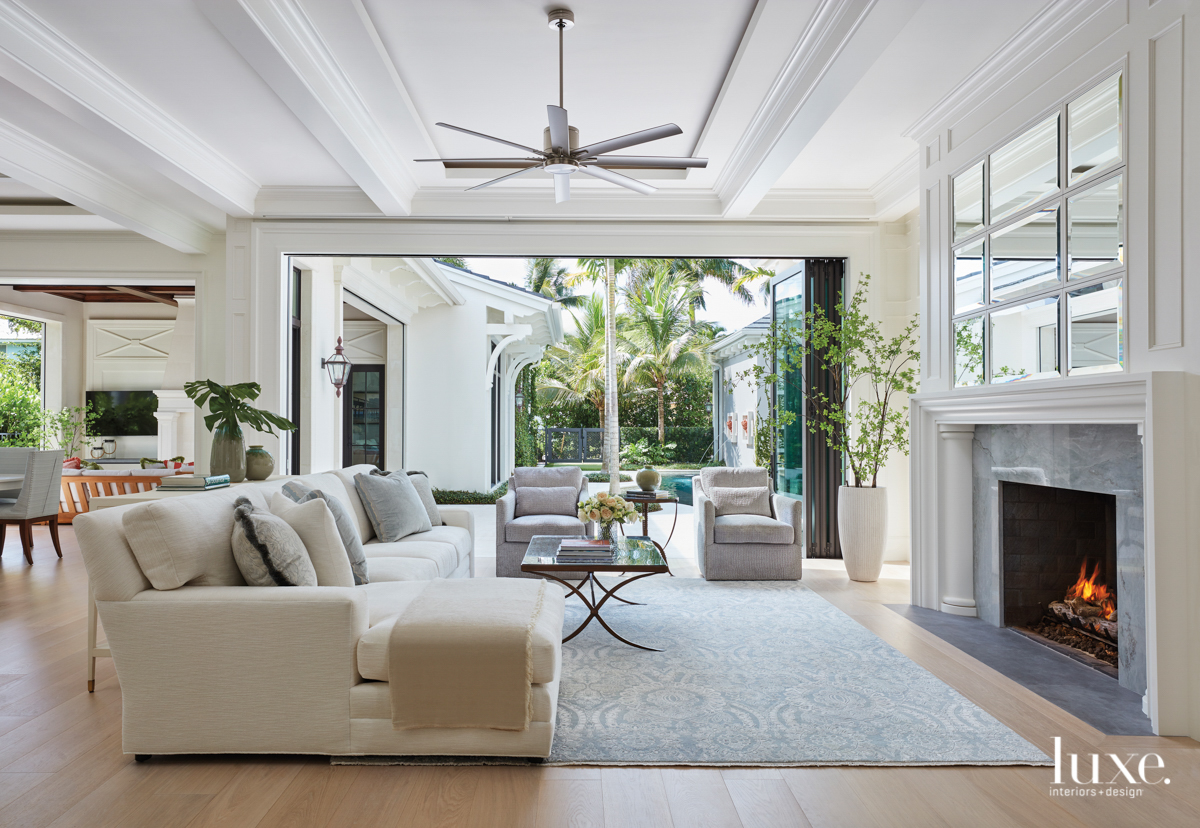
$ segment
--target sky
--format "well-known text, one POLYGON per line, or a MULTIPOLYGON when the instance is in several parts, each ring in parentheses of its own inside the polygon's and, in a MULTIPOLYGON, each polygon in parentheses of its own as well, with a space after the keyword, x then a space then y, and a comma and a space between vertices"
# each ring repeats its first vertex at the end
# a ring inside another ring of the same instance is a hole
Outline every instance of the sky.
MULTIPOLYGON (((707 308, 698 313, 698 319, 722 324, 728 332, 735 331, 766 314, 768 307, 759 287, 754 288, 755 300, 752 305, 746 305, 723 286, 707 280, 704 289, 707 308)), ((524 286, 526 258, 466 258, 470 270, 493 278, 524 286)), ((562 259, 558 260, 571 271, 577 270, 575 259, 562 259)))

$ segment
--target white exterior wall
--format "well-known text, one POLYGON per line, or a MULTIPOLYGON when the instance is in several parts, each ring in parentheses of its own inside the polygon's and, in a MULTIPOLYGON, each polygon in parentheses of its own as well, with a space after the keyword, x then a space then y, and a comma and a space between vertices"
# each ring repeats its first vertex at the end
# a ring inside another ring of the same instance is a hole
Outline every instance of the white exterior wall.
POLYGON ((720 442, 720 457, 727 466, 756 466, 754 442, 746 443, 741 439, 740 430, 736 430, 732 439, 724 427, 727 415, 735 412, 739 418, 743 414, 752 412, 759 417, 768 414, 768 401, 765 390, 738 379, 736 375, 751 368, 753 364, 763 362, 745 353, 741 353, 714 360, 721 372, 720 388, 717 396, 718 404, 714 409, 714 417, 719 428, 720 442))

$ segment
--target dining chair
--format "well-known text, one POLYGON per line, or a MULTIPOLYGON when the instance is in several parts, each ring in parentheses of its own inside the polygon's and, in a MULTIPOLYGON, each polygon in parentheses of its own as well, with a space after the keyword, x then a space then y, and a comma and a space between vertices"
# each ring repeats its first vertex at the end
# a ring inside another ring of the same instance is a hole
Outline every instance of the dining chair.
POLYGON ((24 472, 24 481, 19 494, 16 498, 0 498, 0 551, 3 547, 6 526, 18 525, 24 555, 28 563, 32 564, 33 524, 48 523, 54 547, 60 559, 62 555, 58 532, 58 520, 63 454, 63 450, 31 450, 27 456, 24 472))
MULTIPOLYGON (((23 447, 0 447, 0 475, 24 475, 27 465, 28 458, 35 449, 23 447)), ((6 483, 0 485, 0 498, 10 498, 15 499, 20 496, 21 484, 6 483)))

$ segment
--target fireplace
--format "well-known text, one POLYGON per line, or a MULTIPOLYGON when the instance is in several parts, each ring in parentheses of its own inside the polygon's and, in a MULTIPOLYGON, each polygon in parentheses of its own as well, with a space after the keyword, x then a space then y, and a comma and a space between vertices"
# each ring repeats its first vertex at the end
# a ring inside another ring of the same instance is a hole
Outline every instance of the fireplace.
POLYGON ((1083 662, 1116 676, 1119 660, 1116 495, 1008 481, 999 484, 1002 612, 1001 623, 1058 649, 1062 649, 1083 662))

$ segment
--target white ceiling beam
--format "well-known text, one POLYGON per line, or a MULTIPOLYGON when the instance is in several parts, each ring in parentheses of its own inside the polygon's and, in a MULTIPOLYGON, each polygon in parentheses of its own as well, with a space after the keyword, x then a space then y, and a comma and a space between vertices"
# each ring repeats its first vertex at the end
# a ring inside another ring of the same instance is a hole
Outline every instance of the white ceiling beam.
POLYGON ((722 215, 727 218, 747 218, 921 5, 921 0, 822 0, 808 25, 739 142, 715 188, 722 205, 722 215))
POLYGON ((213 235, 208 228, 168 206, 148 198, 105 172, 7 121, 0 118, 0 171, 26 184, 128 228, 179 251, 194 254, 207 252, 213 235))
POLYGON ((95 134, 226 213, 237 216, 251 216, 259 184, 214 149, 40 17, 15 0, 0 0, 0 76, 52 107, 95 134))
POLYGON ((407 164, 420 153, 433 149, 393 66, 360 2, 312 4, 312 15, 296 0, 197 0, 204 13, 386 216, 408 216, 417 186, 407 164))

